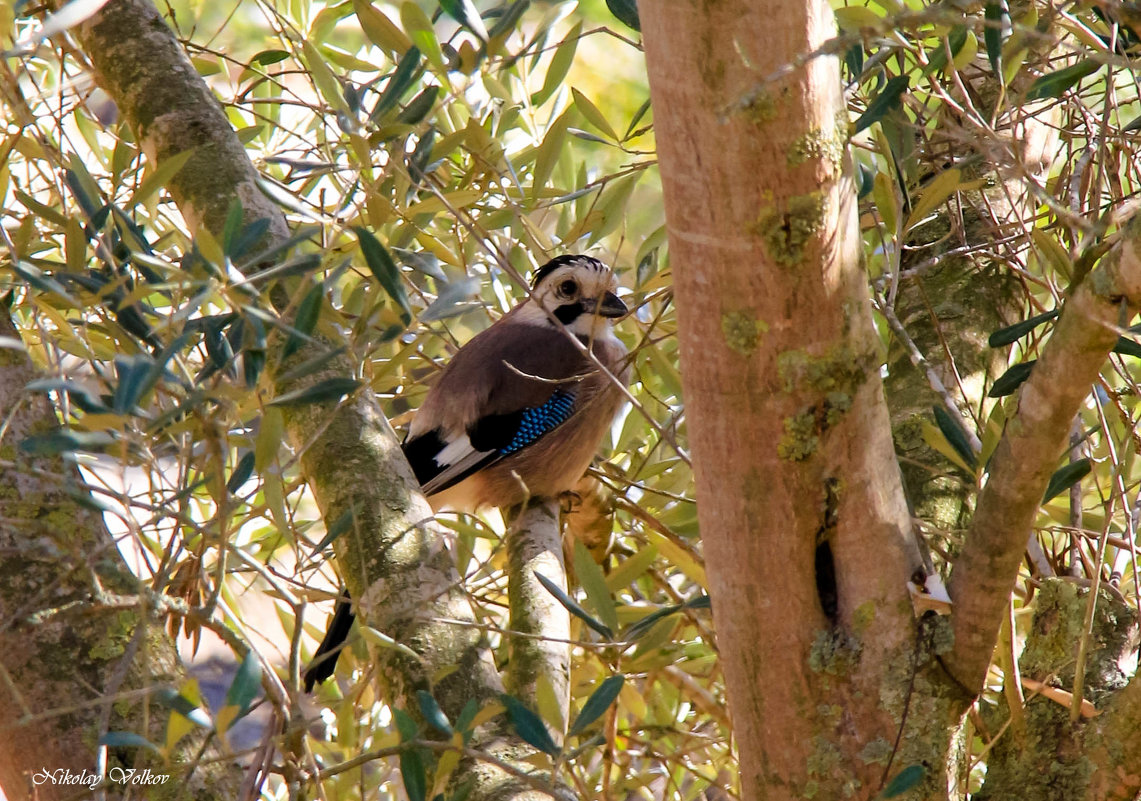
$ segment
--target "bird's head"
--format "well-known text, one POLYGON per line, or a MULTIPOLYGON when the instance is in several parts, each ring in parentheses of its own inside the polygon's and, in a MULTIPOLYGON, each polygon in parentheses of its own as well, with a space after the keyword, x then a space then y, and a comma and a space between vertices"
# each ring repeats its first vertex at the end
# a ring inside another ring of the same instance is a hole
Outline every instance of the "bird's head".
POLYGON ((519 313, 530 322, 552 324, 549 314, 566 326, 572 333, 585 338, 593 338, 603 335, 614 319, 625 315, 628 311, 626 304, 615 294, 619 283, 610 269, 599 260, 583 255, 558 256, 537 270, 533 279, 531 300, 519 313))

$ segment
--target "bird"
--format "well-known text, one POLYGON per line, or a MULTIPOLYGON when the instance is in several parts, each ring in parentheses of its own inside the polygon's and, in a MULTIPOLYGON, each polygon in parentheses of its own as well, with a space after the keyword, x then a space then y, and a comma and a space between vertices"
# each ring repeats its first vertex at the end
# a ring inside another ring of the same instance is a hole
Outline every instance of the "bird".
MULTIPOLYGON (((564 255, 553 258, 534 272, 529 296, 458 350, 444 367, 411 422, 402 449, 432 509, 473 513, 489 507, 512 508, 533 499, 555 498, 569 491, 587 470, 604 435, 624 402, 629 373, 627 349, 614 333, 613 322, 630 311, 617 293, 618 279, 602 261, 585 255, 564 255)), ((307 693, 330 676, 355 616, 346 590, 338 601, 326 633, 303 677, 307 693)))

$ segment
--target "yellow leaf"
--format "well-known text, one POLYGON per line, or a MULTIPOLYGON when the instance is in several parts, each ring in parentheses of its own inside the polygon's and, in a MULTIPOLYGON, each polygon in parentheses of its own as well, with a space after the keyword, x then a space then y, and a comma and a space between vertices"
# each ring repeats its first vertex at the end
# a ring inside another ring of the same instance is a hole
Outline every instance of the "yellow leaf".
POLYGON ((871 9, 865 6, 847 6, 834 9, 834 14, 840 29, 845 32, 857 31, 863 28, 878 28, 884 24, 884 18, 871 9))
POLYGON ((876 204, 877 209, 889 236, 894 235, 897 229, 898 217, 898 203, 895 193, 893 183, 886 173, 878 172, 874 178, 872 194, 876 204))
POLYGON ((566 712, 552 684, 550 677, 547 673, 540 673, 536 680, 536 698, 537 710, 542 718, 555 732, 565 732, 567 724, 566 717, 566 712))
POLYGON ((933 212, 957 190, 960 184, 961 172, 957 167, 940 172, 926 187, 915 203, 911 214, 908 219, 904 230, 909 230, 933 212))
POLYGON ((704 567, 699 564, 691 553, 657 531, 647 528, 645 532, 647 537, 660 551, 666 560, 678 568, 688 577, 703 588, 708 586, 704 567))
POLYGON ((931 447, 968 473, 973 476, 975 471, 966 464, 948 441, 939 428, 930 422, 924 421, 922 425, 922 435, 925 442, 931 447))
POLYGON ((341 85, 326 62, 325 58, 315 46, 308 41, 302 41, 303 56, 313 81, 322 97, 333 109, 351 117, 351 113, 344 98, 341 85))
POLYGON ((599 109, 584 95, 578 90, 572 87, 572 94, 576 106, 586 119, 597 129, 612 139, 617 140, 618 136, 599 109))
POLYGON ((254 449, 255 455, 255 469, 260 474, 276 461, 277 454, 284 437, 284 421, 280 407, 268 407, 263 413, 254 449))
POLYGON ((1041 259, 1069 281, 1073 275, 1073 264, 1067 251, 1055 237, 1040 229, 1031 229, 1031 237, 1034 248, 1041 259))
POLYGON ((453 210, 464 209, 484 196, 481 190, 473 189, 471 190, 460 190, 444 195, 442 199, 438 196, 434 195, 410 206, 406 210, 407 215, 412 216, 429 213, 436 213, 453 210))
POLYGON ((430 797, 434 797, 445 792, 450 777, 459 763, 461 756, 460 750, 447 750, 439 758, 433 782, 432 792, 430 797))
POLYGON ((978 48, 978 40, 976 34, 972 31, 968 31, 965 41, 957 54, 953 57, 952 63, 955 69, 961 70, 966 68, 974 59, 977 54, 978 48))
POLYGON ((404 54, 411 48, 412 44, 408 37, 382 12, 377 9, 367 0, 352 0, 353 7, 362 29, 368 39, 382 49, 387 51, 391 54, 404 54))
POLYGON ((445 69, 445 64, 440 46, 431 22, 425 12, 415 3, 410 0, 401 5, 400 16, 402 25, 412 41, 433 66, 441 70, 445 69))
POLYGON ((477 729, 489 721, 503 713, 505 709, 501 704, 493 701, 484 706, 473 718, 471 724, 472 730, 477 729))
POLYGON ((652 545, 640 549, 632 556, 619 563, 606 578, 606 584, 610 591, 614 593, 629 586, 635 580, 645 573, 650 567, 658 554, 658 549, 652 545))

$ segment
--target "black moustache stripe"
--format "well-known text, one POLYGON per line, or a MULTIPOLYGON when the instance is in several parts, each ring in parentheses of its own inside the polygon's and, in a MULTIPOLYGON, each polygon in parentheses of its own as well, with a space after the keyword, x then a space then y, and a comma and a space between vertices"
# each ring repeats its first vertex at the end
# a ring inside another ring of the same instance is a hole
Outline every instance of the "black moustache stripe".
POLYGON ((569 304, 561 305, 553 311, 554 316, 564 325, 569 325, 585 312, 582 302, 576 302, 569 304))

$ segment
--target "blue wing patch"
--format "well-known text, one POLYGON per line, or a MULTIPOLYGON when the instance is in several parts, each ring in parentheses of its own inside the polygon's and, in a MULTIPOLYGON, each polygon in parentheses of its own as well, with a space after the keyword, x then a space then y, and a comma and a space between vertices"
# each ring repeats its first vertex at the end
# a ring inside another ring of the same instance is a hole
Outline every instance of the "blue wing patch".
POLYGON ((573 414, 575 398, 572 394, 562 391, 556 391, 543 405, 525 410, 522 414, 516 430, 508 443, 499 449, 499 455, 506 456, 512 454, 531 444, 566 421, 573 414))

